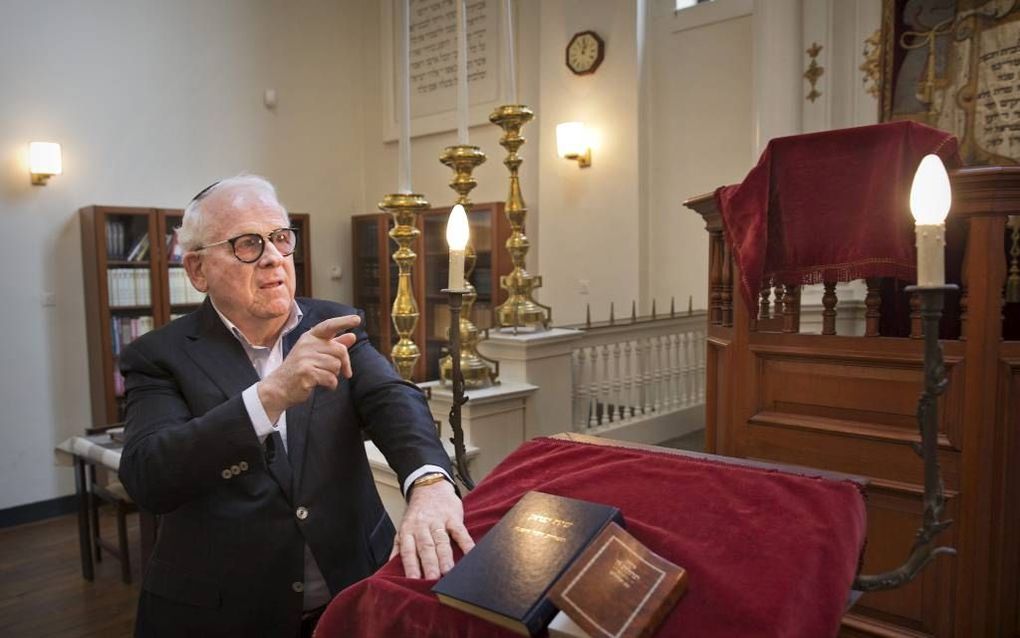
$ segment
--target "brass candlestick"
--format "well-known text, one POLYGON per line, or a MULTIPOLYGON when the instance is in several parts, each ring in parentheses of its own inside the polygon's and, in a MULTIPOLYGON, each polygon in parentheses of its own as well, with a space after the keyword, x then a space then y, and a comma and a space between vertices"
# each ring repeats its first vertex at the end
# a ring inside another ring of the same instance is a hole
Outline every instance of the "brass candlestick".
POLYGON ((542 285, 541 276, 529 274, 525 268, 525 260, 530 244, 523 231, 527 211, 519 186, 518 170, 522 160, 516 153, 526 140, 519 135, 521 127, 534 118, 534 112, 525 105, 505 105, 496 108, 489 117, 490 121, 501 127, 505 133, 499 143, 509 152, 504 161, 510 172, 510 187, 504 211, 511 225, 512 233, 506 244, 514 266, 510 274, 500 278, 501 287, 508 292, 508 299, 496 309, 496 322, 501 327, 515 327, 526 326, 545 329, 549 326, 552 309, 535 301, 532 297, 533 291, 542 285))
MULTIPOLYGON (((451 332, 455 324, 459 322, 460 344, 460 366, 465 384, 470 388, 488 387, 497 382, 498 364, 480 355, 477 351, 477 345, 480 339, 478 330, 471 318, 472 308, 477 299, 476 289, 469 281, 476 263, 477 254, 470 240, 466 248, 463 301, 463 309, 458 322, 451 321, 451 332)), ((474 169, 486 161, 485 153, 477 146, 465 145, 447 146, 440 158, 441 162, 455 171, 455 176, 449 186, 459 194, 455 204, 461 204, 469 214, 472 204, 468 195, 477 184, 472 174, 474 169)), ((452 354, 440 359, 440 381, 446 385, 452 377, 453 359, 452 354)), ((452 333, 447 336, 452 339, 452 333)))
MULTIPOLYGON (((413 265, 417 256, 411 246, 420 233, 416 226, 416 216, 430 207, 423 194, 387 194, 377 206, 382 210, 392 215, 395 224, 388 234, 398 246, 392 258, 396 262, 399 272, 397 293, 392 306, 392 321, 400 339, 392 348, 391 357, 401 377, 406 380, 411 380, 415 365, 420 355, 420 349, 411 338, 419 319, 419 308, 412 292, 411 274, 413 265)), ((389 282, 380 282, 383 287, 387 286, 389 282)))

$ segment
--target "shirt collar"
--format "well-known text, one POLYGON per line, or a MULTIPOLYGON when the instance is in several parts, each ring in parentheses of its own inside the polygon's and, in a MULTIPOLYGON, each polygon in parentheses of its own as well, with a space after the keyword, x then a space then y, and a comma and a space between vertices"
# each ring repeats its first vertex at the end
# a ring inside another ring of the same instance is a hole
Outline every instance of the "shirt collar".
MULTIPOLYGON (((245 346, 254 350, 265 349, 265 346, 252 345, 240 329, 232 322, 217 308, 215 304, 210 297, 210 302, 212 306, 228 331, 245 346)), ((281 339, 298 326, 303 317, 303 313, 300 307, 295 300, 292 300, 292 305, 290 314, 287 321, 284 325, 278 340, 281 339)))

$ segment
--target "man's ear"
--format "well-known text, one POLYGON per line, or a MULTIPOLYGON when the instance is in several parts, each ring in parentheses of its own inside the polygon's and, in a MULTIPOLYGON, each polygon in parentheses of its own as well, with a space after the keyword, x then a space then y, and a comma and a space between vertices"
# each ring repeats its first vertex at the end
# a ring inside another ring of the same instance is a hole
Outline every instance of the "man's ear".
POLYGON ((201 256, 197 252, 189 251, 183 255, 183 264, 191 282, 196 289, 200 292, 206 293, 208 290, 208 283, 203 268, 203 264, 201 256))

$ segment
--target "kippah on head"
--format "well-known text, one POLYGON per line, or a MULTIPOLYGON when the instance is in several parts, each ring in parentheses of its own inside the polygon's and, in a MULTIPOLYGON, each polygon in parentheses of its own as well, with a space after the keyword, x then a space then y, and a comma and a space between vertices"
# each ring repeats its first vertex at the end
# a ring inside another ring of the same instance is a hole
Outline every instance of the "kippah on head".
POLYGON ((256 175, 243 173, 236 176, 216 181, 203 189, 193 197, 185 210, 181 226, 176 229, 178 241, 185 251, 194 250, 202 246, 205 239, 204 235, 208 221, 207 217, 210 212, 204 204, 215 193, 230 190, 244 189, 262 191, 270 197, 271 201, 279 204, 275 188, 266 178, 256 175))

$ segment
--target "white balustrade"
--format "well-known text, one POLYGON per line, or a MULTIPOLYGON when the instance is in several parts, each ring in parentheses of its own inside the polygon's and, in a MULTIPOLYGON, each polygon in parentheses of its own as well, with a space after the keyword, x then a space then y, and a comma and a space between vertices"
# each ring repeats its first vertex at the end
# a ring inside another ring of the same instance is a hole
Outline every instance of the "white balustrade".
POLYGON ((638 321, 625 324, 588 328, 572 354, 574 427, 577 431, 595 433, 611 428, 690 409, 704 404, 705 344, 705 312, 688 316, 638 321))

